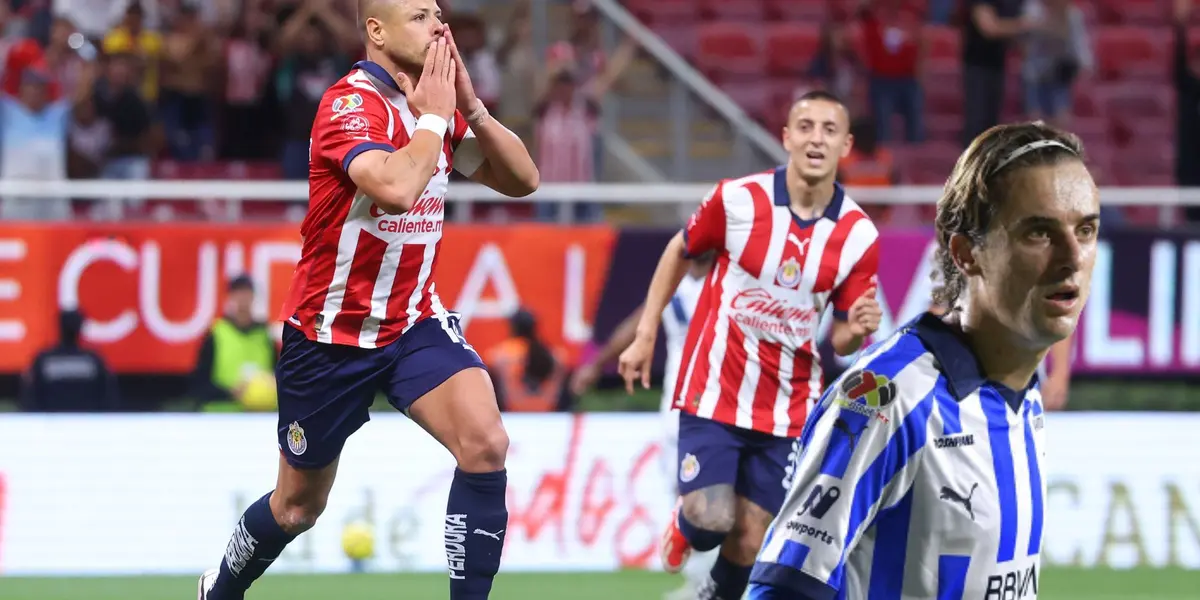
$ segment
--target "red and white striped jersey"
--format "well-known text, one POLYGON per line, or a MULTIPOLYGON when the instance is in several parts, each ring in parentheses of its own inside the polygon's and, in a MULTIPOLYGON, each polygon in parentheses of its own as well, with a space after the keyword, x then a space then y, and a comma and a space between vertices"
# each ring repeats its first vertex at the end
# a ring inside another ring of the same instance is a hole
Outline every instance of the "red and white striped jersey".
POLYGON ((451 120, 436 170, 422 194, 408 213, 387 215, 356 187, 346 172, 352 160, 363 152, 379 149, 393 151, 406 145, 413 134, 417 117, 389 73, 377 64, 363 60, 324 94, 313 126, 310 143, 310 209, 301 226, 302 251, 281 316, 314 341, 370 348, 379 347, 394 341, 421 319, 447 312, 435 291, 434 280, 444 218, 444 200, 452 167, 469 176, 483 163, 482 153, 463 116, 457 111, 451 120))
POLYGON ((799 436, 810 407, 821 395, 822 373, 815 339, 822 312, 831 303, 837 318, 844 319, 851 305, 873 284, 878 268, 878 231, 862 209, 836 184, 833 198, 820 218, 803 222, 792 212, 786 182, 786 166, 775 170, 719 183, 693 214, 684 231, 685 252, 691 256, 715 249, 718 253, 690 325, 674 396, 675 406, 683 411, 738 427, 785 437, 799 436))

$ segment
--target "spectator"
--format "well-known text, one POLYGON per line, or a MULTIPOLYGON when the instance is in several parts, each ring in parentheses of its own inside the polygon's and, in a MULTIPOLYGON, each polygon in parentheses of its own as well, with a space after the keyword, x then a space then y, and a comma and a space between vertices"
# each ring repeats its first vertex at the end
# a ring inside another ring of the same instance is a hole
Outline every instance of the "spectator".
POLYGON ((313 120, 324 92, 347 72, 351 65, 351 60, 346 51, 350 45, 358 43, 358 29, 345 17, 334 10, 327 0, 303 0, 293 11, 281 13, 283 22, 278 41, 278 51, 282 59, 276 75, 276 89, 281 104, 284 137, 282 159, 284 176, 289 179, 307 179, 309 141, 313 120))
POLYGON ((920 143, 924 137, 924 98, 919 78, 928 48, 922 33, 922 14, 907 0, 861 0, 860 9, 866 68, 869 76, 869 95, 871 110, 877 129, 877 141, 885 144, 894 141, 892 134, 893 115, 899 114, 903 118, 907 143, 920 143))
POLYGON ((567 410, 571 401, 568 388, 565 384, 567 371, 562 352, 549 348, 537 334, 535 317, 526 310, 518 310, 510 320, 511 337, 493 348, 488 354, 487 363, 501 409, 507 412, 547 412, 567 410))
POLYGON ((1006 61, 1010 41, 1031 29, 1029 20, 1021 16, 1023 0, 967 0, 967 10, 962 31, 964 108, 963 145, 967 145, 982 132, 999 123, 1005 95, 1006 61))
POLYGON ((109 122, 101 118, 96 108, 94 99, 89 97, 84 99, 75 106, 68 132, 68 147, 67 174, 70 179, 87 179, 99 177, 103 169, 112 139, 112 130, 109 122))
POLYGON ((527 123, 537 99, 536 93, 539 74, 540 62, 534 51, 532 41, 532 25, 529 0, 519 0, 514 5, 505 31, 504 38, 497 51, 497 59, 503 67, 502 92, 500 103, 500 114, 506 123, 513 122, 517 132, 521 129, 516 123, 527 123))
MULTIPOLYGON (((71 105, 68 99, 50 100, 50 74, 42 64, 25 68, 22 73, 19 93, 16 97, 6 96, 0 99, 0 175, 6 179, 29 180, 61 180, 67 177, 67 134, 71 105)), ((64 219, 70 217, 70 201, 66 198, 28 197, 5 197, 1 206, 4 219, 64 219)))
POLYGON ((111 142, 108 155, 101 175, 107 179, 126 179, 137 180, 149 178, 150 172, 150 157, 153 153, 155 143, 150 107, 141 95, 143 88, 137 78, 137 57, 130 54, 116 54, 107 57, 104 77, 97 82, 94 99, 98 114, 111 124, 111 142))
POLYGON ((480 100, 492 111, 496 111, 500 95, 500 74, 495 54, 487 46, 487 34, 483 22, 474 15, 453 16, 449 21, 450 29, 468 70, 476 93, 480 100))
POLYGON ((222 317, 218 318, 201 344, 192 377, 192 396, 201 406, 213 404, 206 409, 231 409, 255 379, 273 374, 277 354, 277 348, 265 323, 256 320, 253 316, 254 286, 249 276, 241 275, 231 280, 227 289, 226 310, 222 317))
POLYGON ((876 134, 879 128, 871 119, 858 119, 851 126, 853 144, 849 154, 838 163, 838 179, 843 185, 855 187, 886 187, 899 183, 894 158, 891 152, 878 144, 876 134))
POLYGON ((107 55, 119 55, 128 56, 141 83, 141 97, 147 102, 154 103, 158 100, 159 86, 159 60, 162 50, 162 38, 158 33, 145 27, 145 14, 140 0, 131 0, 120 23, 104 37, 102 45, 103 52, 107 55))
POLYGON ((1042 24, 1037 30, 1029 33, 1024 39, 1024 61, 1022 72, 1025 95, 1025 109, 1031 119, 1045 119, 1058 127, 1069 128, 1069 118, 1072 105, 1071 87, 1078 76, 1092 71, 1094 61, 1084 15, 1080 9, 1068 0, 1027 0, 1025 16, 1029 21, 1042 24))
POLYGON ((60 339, 58 344, 38 354, 23 377, 19 405, 21 410, 29 412, 92 412, 117 410, 120 403, 115 376, 108 369, 103 358, 94 352, 82 348, 80 342, 84 321, 83 314, 74 310, 66 310, 59 313, 60 339))
POLYGON ((220 62, 220 47, 210 31, 200 21, 196 11, 190 4, 184 4, 176 13, 164 38, 161 57, 162 74, 159 104, 168 150, 171 158, 182 161, 210 160, 215 155, 211 90, 220 62))
POLYGON ((58 92, 69 97, 76 97, 88 63, 96 59, 96 49, 80 34, 68 18, 60 16, 54 19, 51 26, 49 40, 44 53, 46 65, 58 86, 58 92))
MULTIPOLYGON (((1188 26, 1192 11, 1192 0, 1174 0, 1174 33, 1173 76, 1176 96, 1177 118, 1176 183, 1183 187, 1200 187, 1200 50, 1189 47, 1188 26)), ((1200 207, 1189 206, 1185 209, 1187 218, 1190 222, 1200 222, 1200 207)))
POLYGON ((797 90, 796 97, 813 88, 820 88, 828 90, 835 95, 848 101, 852 98, 860 62, 852 49, 846 44, 844 26, 836 20, 831 19, 821 28, 817 51, 810 64, 807 73, 808 78, 812 80, 812 88, 797 90))
MULTIPOLYGON (((535 129, 537 161, 542 182, 590 183, 596 180, 594 159, 599 110, 598 88, 580 89, 578 77, 561 62, 558 71, 549 74, 550 83, 542 85, 545 90, 534 111, 536 120, 535 129)), ((539 219, 548 221, 557 219, 560 204, 556 203, 538 203, 537 212, 539 219)), ((580 219, 589 220, 599 217, 600 208, 591 203, 576 204, 580 219)))
POLYGON ((231 160, 264 159, 268 157, 267 139, 261 130, 261 124, 269 118, 267 101, 268 83, 273 62, 269 50, 270 43, 268 15, 247 6, 242 15, 233 22, 224 49, 225 70, 224 101, 222 109, 222 128, 220 157, 231 160))

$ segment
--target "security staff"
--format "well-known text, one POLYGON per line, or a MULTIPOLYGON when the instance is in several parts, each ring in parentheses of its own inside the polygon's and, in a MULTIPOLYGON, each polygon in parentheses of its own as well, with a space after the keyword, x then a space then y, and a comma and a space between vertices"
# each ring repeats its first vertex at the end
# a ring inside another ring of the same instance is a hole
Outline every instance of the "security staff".
POLYGON ((271 380, 277 356, 277 348, 265 323, 254 320, 252 313, 254 286, 249 276, 241 275, 231 280, 228 287, 226 313, 216 320, 201 345, 192 378, 192 396, 205 411, 224 411, 250 409, 268 410, 274 406, 258 406, 259 402, 247 402, 251 394, 247 391, 268 388, 272 397, 274 384, 271 380))
POLYGON ((79 347, 84 317, 78 310, 65 310, 60 313, 60 340, 57 345, 39 353, 23 377, 19 404, 20 410, 32 412, 83 412, 112 411, 118 409, 119 399, 115 377, 97 353, 79 347))

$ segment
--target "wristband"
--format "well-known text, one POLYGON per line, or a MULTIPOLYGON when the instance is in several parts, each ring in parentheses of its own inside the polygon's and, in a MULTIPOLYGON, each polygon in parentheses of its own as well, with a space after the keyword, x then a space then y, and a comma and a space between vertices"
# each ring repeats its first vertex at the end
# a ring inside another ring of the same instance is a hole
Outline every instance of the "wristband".
POLYGON ((448 128, 448 124, 447 120, 437 115, 431 114, 423 114, 418 118, 414 132, 422 129, 430 131, 435 134, 440 138, 444 138, 448 128))

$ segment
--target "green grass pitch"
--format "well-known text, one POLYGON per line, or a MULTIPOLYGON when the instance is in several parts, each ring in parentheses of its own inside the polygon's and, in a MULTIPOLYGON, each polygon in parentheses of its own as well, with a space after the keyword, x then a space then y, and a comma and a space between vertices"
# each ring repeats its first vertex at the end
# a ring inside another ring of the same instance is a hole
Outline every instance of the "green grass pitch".
MULTIPOLYGON (((384 600, 442 600, 448 597, 446 578, 438 574, 365 574, 361 575, 269 575, 256 584, 247 600, 384 600)), ((1040 600, 1200 600, 1200 572, 1175 569, 1092 570, 1055 568, 1043 573, 1039 595, 1040 600)), ((663 592, 673 588, 679 580, 661 573, 620 572, 616 573, 506 574, 497 577, 491 600, 644 600, 659 600, 663 592)), ((0 598, 8 600, 187 600, 194 597, 196 579, 191 577, 24 578, 0 576, 0 598)))

